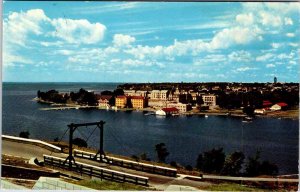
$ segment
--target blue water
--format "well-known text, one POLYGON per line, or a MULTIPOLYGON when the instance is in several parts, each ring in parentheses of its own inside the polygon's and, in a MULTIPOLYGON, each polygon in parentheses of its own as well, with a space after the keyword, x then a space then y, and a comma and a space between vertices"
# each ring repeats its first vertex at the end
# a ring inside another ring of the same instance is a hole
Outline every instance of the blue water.
MULTIPOLYGON (((165 117, 147 116, 140 112, 120 112, 101 110, 79 110, 43 111, 38 109, 49 106, 31 100, 36 96, 37 89, 43 91, 54 89, 61 91, 77 91, 81 88, 97 91, 110 90, 114 90, 118 84, 106 83, 27 83, 23 84, 19 83, 4 83, 3 88, 3 134, 17 135, 22 131, 30 131, 30 138, 50 140, 61 137, 70 123, 78 123, 91 122, 103 120, 107 123, 104 126, 104 150, 113 153, 131 156, 146 153, 151 159, 156 160, 154 146, 161 142, 165 143, 170 153, 167 159, 168 162, 175 161, 182 165, 195 165, 198 154, 216 147, 223 147, 226 154, 239 150, 244 152, 248 156, 253 156, 257 150, 261 150, 261 160, 268 160, 277 164, 279 168, 280 173, 285 174, 298 173, 299 129, 298 121, 286 119, 266 118, 257 118, 251 123, 242 123, 241 119, 215 116, 210 116, 207 118, 192 116, 194 117, 165 117)), ((87 138, 95 128, 93 127, 81 127, 75 133, 75 137, 87 138)), ((88 142, 89 146, 98 147, 99 143, 99 131, 97 128, 94 133, 90 138, 88 142)), ((65 135, 62 140, 67 141, 69 136, 65 135)))

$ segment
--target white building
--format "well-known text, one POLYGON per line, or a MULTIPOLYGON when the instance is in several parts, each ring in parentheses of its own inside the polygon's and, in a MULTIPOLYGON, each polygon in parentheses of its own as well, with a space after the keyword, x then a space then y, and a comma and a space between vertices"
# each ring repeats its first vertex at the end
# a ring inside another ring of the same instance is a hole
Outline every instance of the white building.
POLYGON ((168 102, 167 107, 171 107, 176 108, 180 111, 178 112, 184 113, 192 109, 192 106, 190 104, 176 103, 169 103, 168 102))
POLYGON ((127 96, 136 96, 135 93, 137 91, 133 90, 124 90, 124 95, 127 96))
POLYGON ((163 100, 168 100, 168 96, 169 92, 168 90, 152 90, 150 94, 150 99, 163 100))
POLYGON ((254 112, 256 114, 265 114, 266 110, 264 109, 255 109, 254 112))
POLYGON ((216 96, 214 95, 203 95, 202 98, 205 106, 209 106, 212 107, 216 106, 216 96))
POLYGON ((271 111, 275 111, 283 109, 282 108, 280 105, 276 104, 274 105, 272 105, 270 109, 271 111))
POLYGON ((157 113, 154 114, 164 116, 169 115, 178 114, 179 110, 177 108, 171 107, 173 108, 163 108, 155 112, 157 113))

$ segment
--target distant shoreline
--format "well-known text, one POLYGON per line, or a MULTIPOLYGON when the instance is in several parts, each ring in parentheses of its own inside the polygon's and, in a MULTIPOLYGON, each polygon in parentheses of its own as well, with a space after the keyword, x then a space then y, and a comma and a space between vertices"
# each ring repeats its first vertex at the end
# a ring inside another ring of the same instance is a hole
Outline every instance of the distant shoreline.
MULTIPOLYGON (((107 109, 103 107, 95 106, 84 106, 76 104, 63 104, 46 101, 43 100, 38 98, 34 98, 33 100, 41 103, 48 104, 49 104, 53 107, 40 108, 40 110, 55 110, 76 109, 82 109, 93 108, 101 110, 115 110, 113 109, 107 109)), ((219 116, 239 117, 243 117, 247 116, 241 111, 243 110, 214 110, 212 111, 191 111, 184 113, 179 114, 181 115, 202 116, 206 115, 219 116)), ((281 118, 286 119, 299 120, 299 109, 295 110, 279 111, 275 111, 269 112, 268 113, 260 115, 256 115, 256 117, 269 118, 281 118)), ((140 109, 124 108, 119 108, 121 109, 117 109, 117 111, 138 111, 151 112, 155 112, 156 110, 157 109, 149 108, 140 109)))

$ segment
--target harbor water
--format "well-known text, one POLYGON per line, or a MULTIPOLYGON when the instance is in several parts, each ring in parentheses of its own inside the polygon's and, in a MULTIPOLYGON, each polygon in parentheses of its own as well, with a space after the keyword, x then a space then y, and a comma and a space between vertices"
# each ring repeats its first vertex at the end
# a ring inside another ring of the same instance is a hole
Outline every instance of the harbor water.
MULTIPOLYGON (((131 156, 146 153, 151 160, 156 160, 155 145, 162 142, 165 143, 170 154, 167 158, 167 162, 174 161, 182 165, 190 165, 195 166, 198 154, 211 149, 222 147, 225 153, 229 154, 235 151, 241 151, 245 153, 246 157, 250 156, 254 156, 257 150, 261 150, 261 159, 270 161, 278 165, 280 174, 293 174, 298 173, 299 131, 299 124, 297 120, 270 118, 255 118, 253 122, 244 124, 240 118, 216 116, 208 116, 208 118, 195 116, 189 117, 184 116, 170 117, 160 117, 152 115, 146 115, 142 112, 132 111, 133 112, 112 111, 93 109, 85 109, 54 110, 44 111, 39 108, 50 107, 45 104, 40 104, 33 100, 38 90, 45 91, 52 89, 65 92, 73 91, 77 91, 81 88, 94 91, 113 90, 117 87, 118 83, 3 83, 2 132, 4 134, 13 135, 18 136, 21 131, 30 131, 30 138, 49 140, 57 138, 61 138, 70 123, 81 123, 98 121, 102 120, 106 122, 104 126, 104 150, 116 154, 131 156)), ((80 137, 85 139, 92 135, 88 141, 88 145, 92 147, 98 148, 99 144, 99 131, 97 128, 93 134, 92 133, 95 127, 82 127, 75 131, 75 137, 80 137)), ((68 140, 67 133, 63 138, 64 142, 68 140)))

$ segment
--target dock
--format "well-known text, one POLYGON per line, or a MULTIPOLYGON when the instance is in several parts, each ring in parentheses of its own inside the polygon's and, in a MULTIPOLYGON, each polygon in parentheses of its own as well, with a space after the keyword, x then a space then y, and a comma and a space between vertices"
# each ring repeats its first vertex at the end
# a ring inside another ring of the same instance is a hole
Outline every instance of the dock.
POLYGON ((62 107, 55 107, 39 108, 39 110, 47 111, 50 110, 61 110, 76 109, 85 109, 92 108, 99 109, 99 106, 64 106, 62 107))

